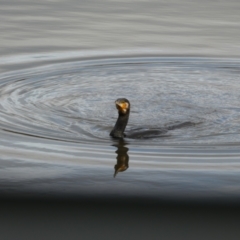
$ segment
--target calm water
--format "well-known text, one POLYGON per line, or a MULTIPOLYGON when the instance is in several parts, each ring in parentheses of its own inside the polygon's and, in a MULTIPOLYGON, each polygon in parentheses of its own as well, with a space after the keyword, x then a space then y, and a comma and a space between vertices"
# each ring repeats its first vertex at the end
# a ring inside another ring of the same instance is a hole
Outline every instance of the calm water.
POLYGON ((0 183, 1 192, 7 194, 20 194, 49 196, 58 194, 62 196, 150 196, 154 197, 202 200, 211 199, 240 199, 240 52, 239 35, 240 19, 239 15, 240 5, 237 1, 223 2, 216 4, 210 2, 208 7, 197 1, 190 2, 184 1, 180 5, 176 2, 140 1, 105 1, 101 3, 89 1, 84 2, 70 1, 66 4, 53 1, 15 3, 14 1, 1 1, 0 15, 2 36, 0 40, 1 47, 0 70, 0 130, 1 134, 0 183), (114 101, 121 97, 129 98, 131 105, 131 114, 126 131, 165 128, 188 122, 187 126, 171 130, 156 138, 114 140, 109 137, 109 133, 114 125, 117 117, 114 101))

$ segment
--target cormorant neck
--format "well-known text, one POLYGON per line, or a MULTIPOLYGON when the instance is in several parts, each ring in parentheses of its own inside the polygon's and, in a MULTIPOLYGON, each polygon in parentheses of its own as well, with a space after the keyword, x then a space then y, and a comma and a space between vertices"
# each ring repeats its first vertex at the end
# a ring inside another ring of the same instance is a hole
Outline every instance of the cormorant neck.
POLYGON ((119 112, 119 115, 116 123, 113 129, 110 134, 113 138, 123 138, 124 136, 124 131, 128 122, 129 117, 129 113, 130 113, 128 109, 128 112, 125 114, 121 114, 123 113, 119 112))

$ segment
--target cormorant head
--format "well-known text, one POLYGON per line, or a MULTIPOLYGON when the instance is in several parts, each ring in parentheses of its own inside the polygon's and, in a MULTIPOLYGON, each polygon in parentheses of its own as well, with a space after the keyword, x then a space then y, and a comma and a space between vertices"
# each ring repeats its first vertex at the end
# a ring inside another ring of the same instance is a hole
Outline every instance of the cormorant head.
POLYGON ((115 101, 116 107, 117 108, 119 113, 123 114, 127 114, 129 112, 130 108, 130 102, 125 98, 120 98, 115 101))

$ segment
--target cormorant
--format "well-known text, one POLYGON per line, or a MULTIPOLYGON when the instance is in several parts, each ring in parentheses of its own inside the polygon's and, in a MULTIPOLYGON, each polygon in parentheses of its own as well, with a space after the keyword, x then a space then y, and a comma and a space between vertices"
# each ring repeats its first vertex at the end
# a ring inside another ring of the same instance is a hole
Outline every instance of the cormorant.
POLYGON ((110 134, 113 138, 122 138, 126 136, 124 133, 126 126, 128 122, 130 111, 130 102, 125 98, 120 98, 115 101, 116 108, 118 109, 118 113, 119 115, 116 123, 113 129, 110 134))
POLYGON ((125 98, 120 98, 115 101, 115 104, 118 111, 118 118, 114 127, 110 133, 110 136, 121 139, 125 137, 132 138, 136 138, 140 139, 147 138, 153 138, 158 137, 162 134, 165 134, 168 130, 172 130, 184 127, 187 127, 195 125, 194 123, 190 122, 185 122, 170 126, 161 129, 161 128, 142 129, 140 128, 136 129, 135 128, 133 132, 129 132, 126 136, 124 133, 125 129, 127 125, 130 113, 130 102, 125 98))

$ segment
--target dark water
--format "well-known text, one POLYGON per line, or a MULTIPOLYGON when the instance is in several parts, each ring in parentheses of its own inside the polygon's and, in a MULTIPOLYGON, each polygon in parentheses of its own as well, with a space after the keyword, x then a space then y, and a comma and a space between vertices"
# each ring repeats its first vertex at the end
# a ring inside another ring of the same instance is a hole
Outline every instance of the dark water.
POLYGON ((240 110, 239 59, 169 57, 119 57, 70 61, 6 72, 0 75, 1 89, 0 120, 1 136, 1 167, 0 171, 1 191, 6 194, 31 193, 47 195, 60 194, 66 196, 105 196, 151 196, 163 198, 194 199, 238 199, 240 195, 239 179, 240 167, 240 110), (120 97, 127 97, 131 103, 131 113, 126 132, 152 129, 167 128, 184 123, 182 127, 171 130, 159 136, 148 139, 134 139, 126 138, 122 141, 110 139, 109 134, 118 116, 113 102, 120 97))

